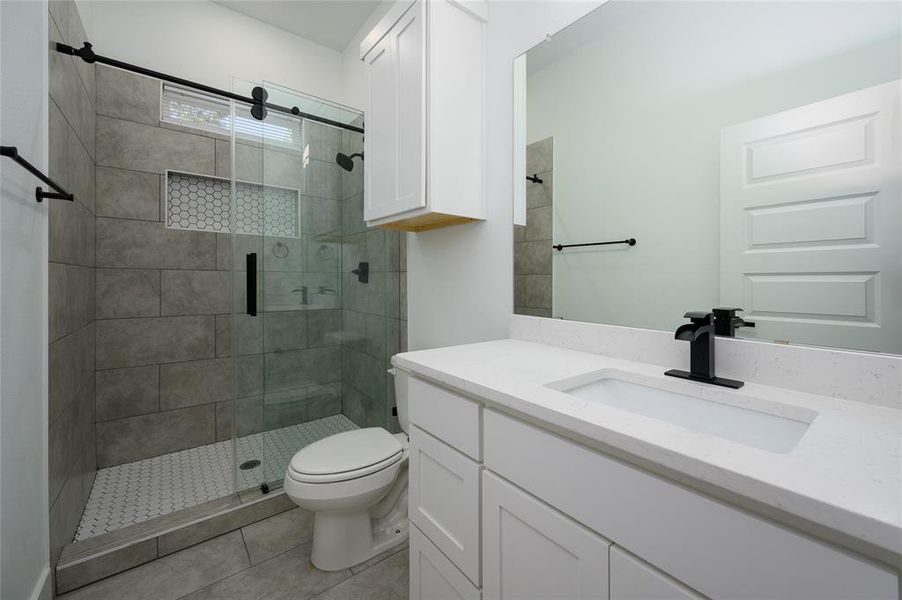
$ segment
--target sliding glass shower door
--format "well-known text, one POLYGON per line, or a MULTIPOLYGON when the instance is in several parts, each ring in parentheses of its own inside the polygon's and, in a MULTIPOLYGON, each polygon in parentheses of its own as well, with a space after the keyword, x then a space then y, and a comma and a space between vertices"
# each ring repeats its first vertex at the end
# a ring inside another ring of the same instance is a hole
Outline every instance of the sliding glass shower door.
MULTIPOLYGON (((233 200, 235 204, 233 230, 234 303, 232 341, 235 350, 233 424, 235 432, 236 486, 239 491, 255 487, 272 488, 280 485, 291 457, 304 446, 323 437, 360 426, 342 415, 342 170, 336 161, 343 144, 341 128, 269 109, 263 123, 239 111, 235 119, 233 200)), ((343 123, 360 119, 360 114, 265 81, 268 102, 343 123)), ((384 334, 374 338, 384 343, 384 334)))

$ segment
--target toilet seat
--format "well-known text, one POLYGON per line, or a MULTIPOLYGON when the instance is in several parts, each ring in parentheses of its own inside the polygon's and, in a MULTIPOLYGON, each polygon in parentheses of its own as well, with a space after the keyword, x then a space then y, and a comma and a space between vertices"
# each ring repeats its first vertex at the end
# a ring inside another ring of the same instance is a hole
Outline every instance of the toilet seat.
POLYGON ((337 434, 310 444, 294 455, 287 471, 288 478, 301 483, 320 484, 341 482, 360 478, 385 469, 400 461, 403 456, 403 446, 396 436, 381 428, 366 428, 337 434))

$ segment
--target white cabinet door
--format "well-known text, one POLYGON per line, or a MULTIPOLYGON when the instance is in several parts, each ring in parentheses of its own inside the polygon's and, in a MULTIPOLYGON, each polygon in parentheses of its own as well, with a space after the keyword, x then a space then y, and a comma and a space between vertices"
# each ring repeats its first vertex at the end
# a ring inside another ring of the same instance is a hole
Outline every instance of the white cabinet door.
POLYGON ((365 220, 372 220, 399 214, 425 206, 425 85, 425 2, 415 2, 375 47, 365 56, 369 66, 370 104, 366 117, 366 185, 365 220))
POLYGON ((392 38, 387 34, 366 56, 369 73, 369 104, 365 120, 366 133, 364 137, 365 153, 365 210, 367 214, 386 214, 392 210, 397 188, 396 161, 398 143, 397 136, 397 74, 393 55, 392 38))
POLYGON ((902 270, 899 265, 902 206, 900 199, 900 81, 895 81, 724 128, 721 145, 721 305, 742 307, 756 328, 740 330, 742 337, 894 353, 902 353, 902 270))
MULTIPOLYGON (((426 2, 420 0, 414 4, 394 27, 390 35, 393 41, 397 73, 398 116, 397 190, 391 215, 426 206, 426 161, 424 156, 426 139, 426 99, 425 86, 426 54, 425 50, 426 36, 425 18, 426 2)), ((367 219, 384 215, 367 215, 367 219)))
POLYGON ((704 600, 702 596, 615 545, 610 548, 610 600, 704 600))
POLYGON ((547 505, 485 470, 483 477, 483 591, 485 599, 524 600, 575 600, 608 598, 608 553, 610 542, 581 526, 547 505))
POLYGON ((410 426, 410 459, 409 514, 412 522, 476 585, 480 583, 479 560, 479 535, 480 465, 459 452, 416 427, 410 426))
POLYGON ((413 526, 410 530, 410 600, 479 600, 480 592, 428 539, 417 527, 413 526))

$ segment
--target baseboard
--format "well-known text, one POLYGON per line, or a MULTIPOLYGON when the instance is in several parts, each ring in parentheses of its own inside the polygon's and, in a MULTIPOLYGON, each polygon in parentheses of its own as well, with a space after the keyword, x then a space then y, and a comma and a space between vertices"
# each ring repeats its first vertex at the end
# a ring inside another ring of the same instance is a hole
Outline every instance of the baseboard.
POLYGON ((30 596, 30 600, 49 600, 53 597, 52 590, 52 579, 49 564, 44 566, 30 596))

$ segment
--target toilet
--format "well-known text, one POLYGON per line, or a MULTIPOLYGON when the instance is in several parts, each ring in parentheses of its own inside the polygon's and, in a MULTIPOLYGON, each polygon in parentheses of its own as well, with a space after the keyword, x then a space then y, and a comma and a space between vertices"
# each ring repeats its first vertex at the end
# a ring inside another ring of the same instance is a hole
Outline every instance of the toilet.
POLYGON ((322 571, 338 571, 358 564, 407 540, 407 464, 408 460, 407 373, 395 368, 388 370, 394 377, 398 418, 403 433, 393 434, 382 428, 372 427, 335 434, 304 447, 291 458, 284 480, 284 491, 297 505, 314 513, 312 563, 322 571))

